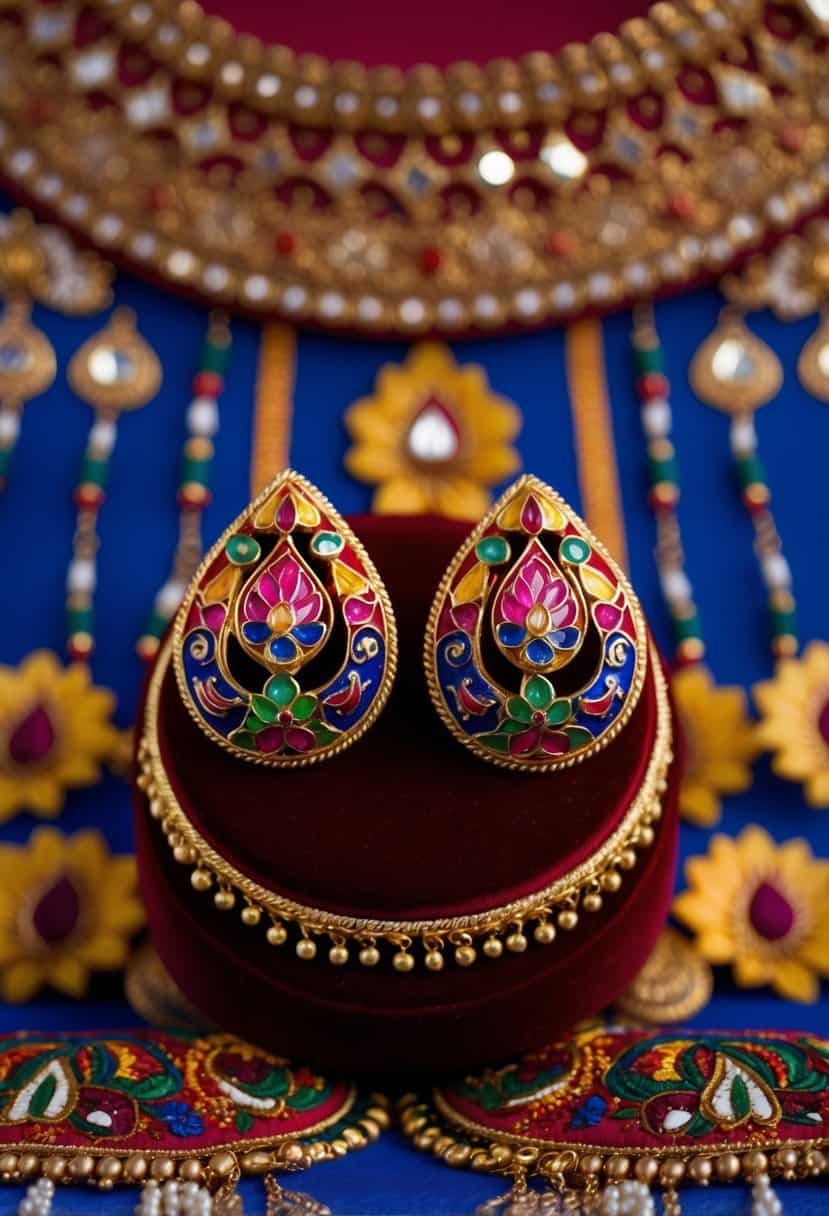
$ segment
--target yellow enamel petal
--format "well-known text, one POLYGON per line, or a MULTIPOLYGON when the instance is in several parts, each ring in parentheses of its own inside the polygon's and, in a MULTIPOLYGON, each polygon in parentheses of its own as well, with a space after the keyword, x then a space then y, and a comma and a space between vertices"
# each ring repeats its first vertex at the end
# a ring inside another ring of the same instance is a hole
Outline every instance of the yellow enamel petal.
POLYGON ((489 507, 490 497, 486 491, 472 481, 462 478, 453 478, 437 484, 434 489, 435 507, 438 513, 451 518, 473 522, 481 518, 489 507))
POLYGON ((758 956, 747 954, 736 956, 733 966, 736 983, 742 987, 756 987, 770 983, 774 970, 774 965, 758 956))
POLYGON ((478 561, 470 569, 453 590, 452 601, 456 604, 465 604, 477 600, 482 596, 488 582, 488 566, 478 561))
POLYGON ((731 935, 726 931, 708 930, 699 935, 697 942, 697 947, 700 953, 710 962, 714 964, 724 964, 732 961, 735 956, 735 944, 731 935))
POLYGON ((373 509, 377 514, 399 514, 404 515, 425 513, 435 509, 435 505, 428 492, 414 477, 405 476, 393 478, 379 487, 374 496, 373 509))
POLYGON ((405 471, 397 449, 390 446, 382 446, 378 443, 371 446, 364 444, 349 449, 345 454, 344 463, 348 472, 357 480, 371 484, 382 483, 398 476, 405 471))
POLYGON ((53 987, 67 995, 77 999, 83 996, 87 990, 89 976, 87 968, 82 964, 77 956, 71 956, 67 955, 49 964, 46 970, 46 979, 53 987))
POLYGON ((30 959, 24 959, 13 963, 3 969, 0 975, 0 992, 6 1002, 17 1004, 29 1001, 39 990, 43 985, 44 977, 41 965, 30 959))
POLYGON ((581 580, 588 593, 600 600, 608 600, 613 596, 615 589, 612 583, 600 572, 588 565, 584 565, 581 569, 581 580))
POLYGON ((785 998, 803 1003, 813 1003, 817 1001, 819 994, 819 983, 813 972, 802 963, 794 959, 785 959, 777 963, 772 982, 776 991, 785 998))
POLYGON ((711 788, 695 780, 685 780, 681 783, 679 800, 680 812, 685 819, 699 826, 706 827, 713 827, 719 822, 721 815, 721 801, 711 788))
POLYGON ((235 591, 241 576, 241 571, 239 567, 229 564, 214 577, 207 583, 201 593, 202 602, 207 605, 223 602, 231 598, 235 591))

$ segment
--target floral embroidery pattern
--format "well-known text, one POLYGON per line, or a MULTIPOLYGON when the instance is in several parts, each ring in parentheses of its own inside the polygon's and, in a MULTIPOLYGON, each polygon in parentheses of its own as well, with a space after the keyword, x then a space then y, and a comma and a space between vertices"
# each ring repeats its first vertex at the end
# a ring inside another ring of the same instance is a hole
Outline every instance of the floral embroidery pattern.
POLYGON ((730 1143, 735 1145, 815 1138, 825 1134, 829 1115, 829 1042, 798 1033, 652 1033, 643 1031, 592 1027, 566 1042, 555 1044, 495 1073, 491 1071, 437 1091, 440 1114, 450 1123, 455 1116, 497 1133, 557 1143, 591 1144, 599 1148, 655 1148, 663 1144, 697 1146, 730 1143))
POLYGON ((110 1144, 116 1152, 183 1149, 196 1154, 238 1140, 240 1136, 305 1135, 335 1124, 354 1108, 354 1092, 344 1083, 331 1082, 226 1035, 200 1036, 185 1032, 138 1031, 114 1037, 74 1035, 24 1035, 0 1040, 0 1146, 23 1143, 67 1148, 110 1144))

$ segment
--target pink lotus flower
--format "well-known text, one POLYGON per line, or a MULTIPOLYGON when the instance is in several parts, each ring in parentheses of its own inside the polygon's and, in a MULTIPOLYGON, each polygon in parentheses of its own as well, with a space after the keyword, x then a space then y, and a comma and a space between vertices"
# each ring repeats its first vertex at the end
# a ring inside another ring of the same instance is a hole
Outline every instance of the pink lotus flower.
POLYGON ((321 620, 324 604, 321 590, 309 576, 291 551, 286 549, 263 571, 245 599, 242 612, 242 633, 244 638, 255 646, 267 644, 269 655, 278 662, 287 663, 297 659, 298 645, 306 648, 316 645, 324 635, 326 627, 321 620))
POLYGON ((556 650, 571 650, 578 644, 580 630, 574 626, 578 613, 576 601, 565 579, 556 573, 538 555, 532 555, 521 566, 510 584, 501 596, 499 608, 503 618, 496 630, 498 639, 503 646, 512 649, 526 644, 526 657, 535 665, 542 667, 554 660, 556 650))

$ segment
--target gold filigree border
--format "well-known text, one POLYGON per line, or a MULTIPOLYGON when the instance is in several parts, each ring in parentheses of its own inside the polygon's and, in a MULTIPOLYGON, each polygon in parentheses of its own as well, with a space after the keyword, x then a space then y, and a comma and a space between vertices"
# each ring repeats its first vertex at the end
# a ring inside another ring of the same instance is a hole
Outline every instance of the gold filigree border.
POLYGON ((559 930, 570 931, 578 925, 580 912, 599 912, 605 895, 620 890, 623 872, 635 868, 639 852, 652 846, 672 756, 672 725, 665 678, 654 652, 650 653, 657 703, 657 723, 652 752, 641 786, 619 825, 590 857, 550 885, 532 895, 472 915, 414 921, 373 919, 345 916, 294 902, 257 883, 228 862, 196 829, 178 801, 160 751, 158 721, 161 692, 170 666, 172 642, 168 640, 155 666, 148 690, 143 735, 138 750, 138 786, 146 795, 149 814, 159 822, 176 861, 190 869, 191 884, 197 892, 214 891, 214 902, 219 911, 232 911, 241 896, 241 921, 250 927, 265 924, 267 941, 276 947, 285 944, 293 927, 297 957, 309 961, 318 955, 317 937, 329 940, 328 961, 338 967, 350 961, 349 945, 357 945, 360 964, 373 967, 382 961, 378 943, 394 949, 391 961, 396 972, 410 972, 417 962, 411 948, 417 943, 427 970, 440 971, 445 966, 444 949, 452 947, 456 964, 469 967, 478 957, 478 949, 488 958, 526 951, 530 942, 523 929, 533 924, 532 938, 539 944, 552 944, 559 930))

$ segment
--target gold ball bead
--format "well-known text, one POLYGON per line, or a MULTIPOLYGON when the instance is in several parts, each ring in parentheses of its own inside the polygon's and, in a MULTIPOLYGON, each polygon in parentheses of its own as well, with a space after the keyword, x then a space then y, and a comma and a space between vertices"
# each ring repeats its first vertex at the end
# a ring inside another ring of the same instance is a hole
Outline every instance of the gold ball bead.
POLYGON ((191 846, 187 845, 180 845, 173 850, 173 856, 175 861, 179 864, 188 864, 192 865, 196 858, 195 852, 191 846))
POLYGON ((336 944, 331 947, 328 955, 329 961, 336 966, 344 966, 348 961, 349 957, 349 953, 346 947, 341 944, 336 944))
POLYGON ((213 896, 213 901, 216 908, 222 911, 230 911, 234 906, 236 901, 234 893, 230 890, 224 889, 218 889, 213 896))
POLYGON ((690 1163, 688 1167, 688 1173, 692 1180, 699 1185, 707 1185, 713 1173, 713 1168, 711 1160, 703 1156, 696 1156, 690 1163))
POLYGON ((147 1159, 140 1155, 135 1154, 127 1158, 124 1168, 125 1175, 133 1182, 139 1182, 143 1180, 147 1173, 148 1167, 147 1159))
POLYGON ((585 911, 594 913, 600 910, 602 906, 602 896, 596 892, 587 892, 582 900, 585 911))
POLYGON ((787 1176, 792 1176, 796 1170, 798 1165, 799 1157, 797 1150, 789 1148, 790 1149, 779 1149, 773 1155, 772 1160, 775 1166, 779 1169, 787 1176))
POLYGON ((556 928, 551 922, 541 922, 535 927, 533 936, 536 941, 541 944, 550 944, 555 940, 556 934, 556 928))
POLYGON ((722 1181, 729 1181, 734 1179, 740 1175, 740 1161, 736 1154, 729 1152, 720 1155, 716 1160, 715 1168, 718 1179, 722 1181))
POLYGON ((493 936, 488 938, 483 942, 482 947, 483 952, 487 957, 492 959, 500 957, 503 952, 503 944, 499 938, 493 936))
POLYGON ((578 923, 578 915, 573 909, 564 909, 558 913, 557 922, 560 928, 569 931, 575 929, 578 923))
POLYGON ((43 1161, 42 1168, 43 1176, 52 1181, 57 1181, 64 1177, 67 1169, 67 1162, 65 1158, 60 1156, 47 1158, 43 1161))
POLYGON ((768 1168, 768 1159, 765 1153, 758 1150, 747 1153, 742 1157, 742 1169, 745 1176, 749 1178, 755 1177, 766 1172, 768 1168))
POLYGON ((395 970, 401 973, 405 973, 409 972, 414 968, 415 962, 414 957, 404 951, 400 951, 393 956, 393 965, 395 970))
POLYGON ((630 1166, 630 1162, 627 1157, 619 1155, 614 1155, 607 1162, 605 1169, 608 1178, 615 1181, 625 1178, 629 1172, 630 1166))
POLYGON ((24 1153, 18 1158, 17 1167, 17 1171, 21 1178, 27 1179, 34 1176, 40 1172, 40 1159, 35 1153, 24 1153))
POLYGON ((652 845, 655 838, 655 833, 653 828, 649 825, 644 825, 640 827, 638 835, 639 843, 644 847, 649 847, 652 845))
POLYGON ((661 1184, 666 1187, 674 1187, 681 1182, 685 1172, 685 1165, 681 1160, 664 1160, 660 1167, 659 1176, 661 1184))
POLYGON ((314 959, 317 953, 317 947, 315 942, 306 938, 301 938, 296 945, 296 953, 299 958, 306 961, 314 959))
POLYGON ((646 1156, 637 1160, 635 1164, 634 1171, 637 1179, 644 1184, 649 1185, 657 1175, 659 1170, 659 1162, 653 1157, 646 1156))
POLYGON ((636 854, 634 850, 630 848, 627 848, 621 853, 618 860, 620 867, 625 870, 631 870, 636 864, 636 854))
POLYGON ((285 1164, 301 1166, 307 1162, 307 1156, 306 1152, 300 1144, 293 1142, 287 1144, 280 1155, 285 1164))
POLYGON ((444 965, 444 958, 442 952, 438 950, 431 950, 426 953, 424 961, 427 968, 432 971, 439 971, 443 969, 444 965))
POLYGON ((584 1175, 596 1175, 600 1173, 603 1165, 603 1160, 601 1156, 597 1154, 589 1154, 584 1156, 580 1159, 579 1166, 580 1172, 584 1175))
POLYGON ((374 945, 363 947, 359 953, 359 960, 362 965, 368 967, 376 966, 380 960, 380 952, 374 945))
POLYGON ((202 1164, 196 1159, 187 1159, 182 1162, 179 1167, 179 1177, 184 1181, 200 1182, 203 1174, 202 1164))
POLYGON ((804 1163, 809 1171, 816 1176, 822 1173, 826 1167, 826 1156, 820 1149, 813 1149, 806 1152, 804 1163))
POLYGON ((16 1155, 12 1153, 4 1153, 0 1155, 0 1176, 8 1178, 16 1173, 18 1166, 18 1159, 16 1155))
POLYGON ((287 938, 287 931, 283 925, 274 923, 270 925, 267 931, 266 936, 268 943, 274 946, 283 945, 287 938))
POLYGON ((197 891, 204 892, 208 890, 212 884, 212 875, 208 870, 197 868, 191 874, 190 879, 192 887, 197 891))
POLYGON ((175 1161, 169 1158, 160 1157, 152 1160, 149 1167, 152 1178, 158 1181, 163 1181, 171 1179, 175 1175, 176 1169, 176 1165, 175 1161))
POLYGON ((70 1159, 68 1163, 67 1171, 71 1178, 78 1180, 86 1179, 95 1171, 95 1158, 87 1154, 81 1154, 70 1159))
POLYGON ((458 965, 463 967, 467 967, 473 964, 476 958, 476 950, 470 945, 461 945, 456 948, 455 953, 455 959, 458 965))
POLYGON ((620 888, 622 884, 622 879, 620 874, 616 870, 612 870, 605 873, 601 879, 601 885, 604 890, 608 892, 617 892, 620 888))
POLYGON ((151 817, 159 820, 164 813, 164 806, 160 799, 154 797, 150 799, 148 806, 151 817))
POLYGON ((219 1151, 211 1157, 208 1164, 208 1168, 210 1172, 214 1177, 219 1178, 228 1177, 236 1170, 237 1166, 236 1158, 233 1153, 226 1151, 219 1151))
POLYGON ((106 1156, 98 1160, 96 1171, 98 1178, 105 1182, 113 1183, 119 1179, 123 1171, 123 1167, 121 1161, 117 1158, 113 1156, 106 1156))
POLYGON ((240 915, 243 924, 250 927, 258 925, 261 919, 261 911, 258 907, 251 905, 246 905, 242 910, 240 915))
POLYGON ((507 949, 511 952, 516 953, 523 953, 527 948, 528 942, 526 936, 521 932, 514 932, 509 935, 506 940, 507 949))

